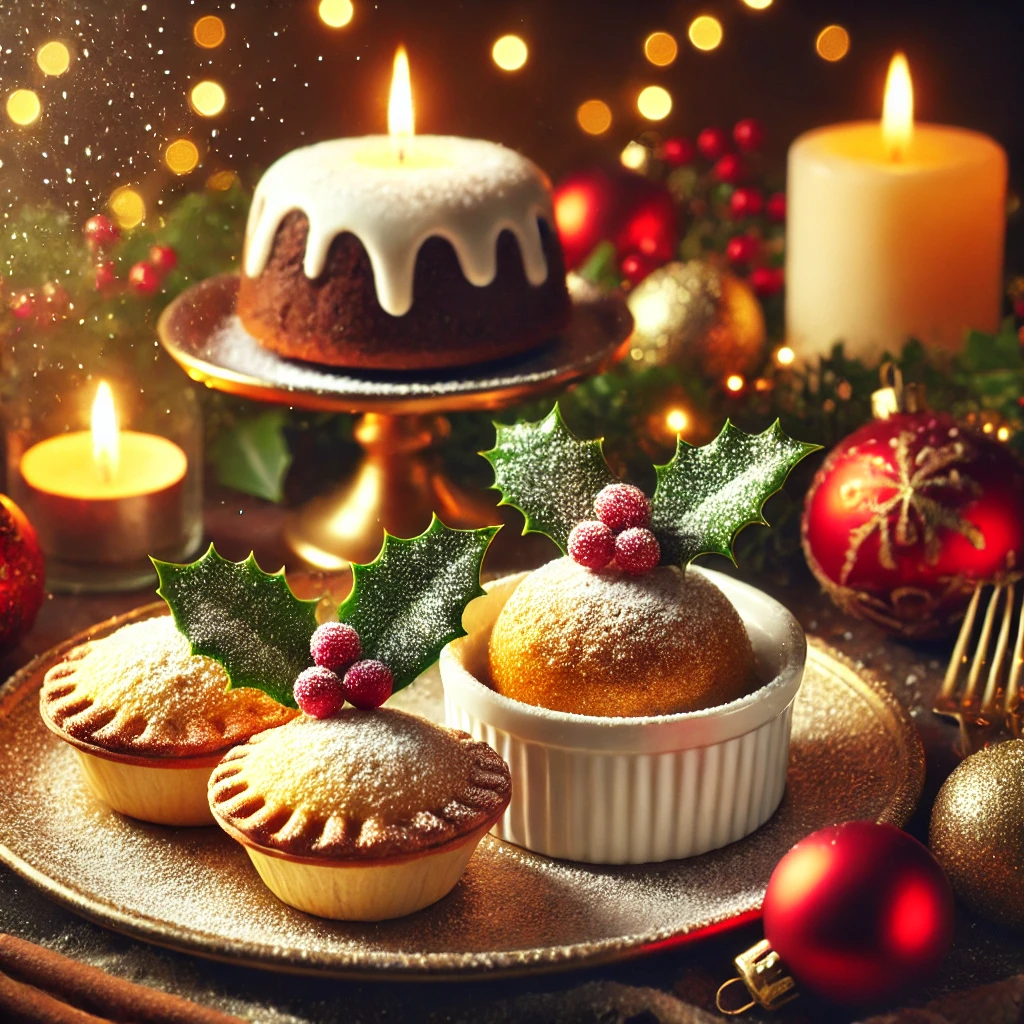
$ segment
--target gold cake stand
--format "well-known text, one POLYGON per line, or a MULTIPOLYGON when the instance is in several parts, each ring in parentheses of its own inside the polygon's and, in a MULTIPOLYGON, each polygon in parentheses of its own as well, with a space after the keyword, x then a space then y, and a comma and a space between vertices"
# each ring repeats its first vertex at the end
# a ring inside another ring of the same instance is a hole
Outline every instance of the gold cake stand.
POLYGON ((394 373, 341 370, 284 359, 261 347, 235 316, 238 275, 228 274, 208 279, 182 293, 165 309, 157 328, 162 345, 193 379, 212 388, 258 401, 304 409, 361 414, 354 433, 364 454, 353 478, 293 511, 286 517, 285 538, 290 548, 306 562, 328 571, 371 561, 380 549, 384 530, 401 537, 417 535, 428 526, 433 511, 450 527, 475 527, 500 522, 494 498, 462 491, 444 474, 434 446, 449 430, 444 413, 475 410, 495 410, 577 382, 610 366, 623 354, 633 325, 622 297, 603 295, 577 278, 569 281, 574 312, 568 329, 523 357, 459 368, 458 372, 394 373))

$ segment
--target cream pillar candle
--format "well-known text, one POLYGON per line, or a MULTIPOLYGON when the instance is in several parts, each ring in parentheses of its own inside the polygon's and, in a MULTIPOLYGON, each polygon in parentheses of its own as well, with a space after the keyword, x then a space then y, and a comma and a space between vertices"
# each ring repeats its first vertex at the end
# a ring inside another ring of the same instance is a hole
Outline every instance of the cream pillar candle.
POLYGON ((803 134, 791 146, 788 159, 786 297, 787 342, 803 358, 826 353, 841 339, 848 354, 872 361, 886 349, 896 353, 910 336, 933 348, 957 349, 967 329, 995 330, 1001 306, 1007 165, 1004 151, 989 137, 963 129, 929 124, 913 125, 909 73, 901 84, 896 59, 889 77, 883 122, 857 122, 830 126, 803 134))

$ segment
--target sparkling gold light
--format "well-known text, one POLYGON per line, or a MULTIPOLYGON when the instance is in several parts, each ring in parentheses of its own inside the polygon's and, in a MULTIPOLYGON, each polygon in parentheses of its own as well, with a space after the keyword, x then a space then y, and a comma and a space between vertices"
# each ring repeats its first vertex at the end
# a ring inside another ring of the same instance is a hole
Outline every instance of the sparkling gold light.
POLYGON ((224 169, 215 172, 208 177, 206 181, 206 187, 212 190, 225 191, 229 189, 239 181, 238 175, 235 171, 228 169, 224 169))
POLYGON ((790 346, 782 346, 777 351, 775 355, 776 360, 780 365, 785 366, 791 365, 794 361, 795 357, 795 352, 790 346))
POLYGON ((913 90, 908 63, 904 54, 898 52, 892 58, 888 72, 884 96, 882 118, 882 127, 883 137, 891 158, 896 161, 903 158, 910 144, 913 133, 913 90))
POLYGON ((190 101, 193 108, 200 115, 209 117, 216 116, 224 109, 226 102, 226 94, 221 85, 211 80, 206 80, 198 83, 193 87, 190 93, 190 101))
POLYGON ((731 392, 735 393, 741 391, 745 385, 745 381, 744 377, 738 374, 731 374, 726 380, 725 384, 727 389, 731 392))
POLYGON ((668 66, 675 60, 678 53, 678 45, 675 38, 669 33, 662 31, 657 31, 650 34, 645 41, 644 46, 645 55, 650 62, 657 66, 668 66))
POLYGON ((691 22, 688 33, 691 42, 698 50, 709 51, 716 49, 723 40, 723 31, 721 23, 715 18, 709 15, 700 15, 691 22))
POLYGON ((36 93, 27 89, 17 89, 9 95, 6 104, 6 112, 11 121, 18 125, 26 126, 31 124, 37 120, 41 112, 41 103, 36 93))
POLYGON ((193 25, 193 38, 195 43, 202 48, 211 49, 218 47, 224 41, 226 34, 224 22, 219 17, 212 15, 200 17, 193 25))
POLYGON ((754 10, 763 10, 771 6, 772 0, 743 0, 746 6, 754 10))
POLYGON ((672 99, 668 91, 660 86, 651 85, 645 88, 639 94, 637 101, 637 107, 642 116, 650 120, 661 120, 668 116, 672 108, 672 99))
POLYGON ((597 99, 592 99, 584 102, 577 110, 577 121, 584 132, 593 135, 600 135, 609 129, 612 123, 612 111, 606 103, 597 99))
POLYGON ((674 433, 679 433, 685 430, 689 424, 689 418, 685 410, 681 408, 673 408, 667 414, 665 420, 666 426, 668 430, 674 433))
POLYGON ((199 161, 199 151, 195 144, 187 139, 180 139, 170 143, 165 152, 165 161, 167 165, 175 174, 182 175, 188 173, 194 169, 199 161))
POLYGON ((70 52, 65 44, 58 41, 51 41, 41 46, 36 55, 37 64, 44 73, 51 76, 58 76, 63 74, 67 71, 70 64, 70 52))
POLYGON ((846 29, 838 25, 829 25, 820 31, 816 39, 816 50, 819 56, 830 62, 840 61, 848 53, 850 46, 850 38, 846 29))
POLYGON ((144 201, 139 193, 129 186, 122 186, 113 192, 108 202, 109 208, 116 221, 121 228, 128 229, 135 227, 145 219, 146 209, 144 201))
POLYGON ((648 164, 650 155, 647 147, 636 141, 632 141, 620 152, 620 161, 623 166, 629 169, 639 171, 643 171, 648 164))
POLYGON ((318 10, 319 16, 326 25, 335 28, 343 27, 351 21, 354 14, 354 7, 350 0, 321 0, 318 10))
POLYGON ((527 61, 528 49, 523 39, 510 33, 498 39, 494 44, 492 50, 492 57, 496 65, 500 68, 507 71, 514 71, 523 67, 527 61))

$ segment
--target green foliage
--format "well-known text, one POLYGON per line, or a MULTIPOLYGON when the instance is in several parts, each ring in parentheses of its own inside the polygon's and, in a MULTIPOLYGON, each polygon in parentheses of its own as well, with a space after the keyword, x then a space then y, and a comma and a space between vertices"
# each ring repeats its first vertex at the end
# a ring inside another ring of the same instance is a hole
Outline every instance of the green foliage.
POLYGON ((352 565, 353 583, 351 592, 339 608, 338 619, 353 626, 359 635, 364 657, 379 659, 392 670, 396 691, 408 685, 438 658, 444 645, 465 634, 461 618, 466 605, 483 592, 480 583, 481 562, 499 526, 471 530, 448 529, 435 515, 428 529, 416 538, 400 539, 386 534, 381 552, 370 565, 352 565))
POLYGON ((216 437, 210 448, 210 459, 215 469, 218 481, 221 485, 274 502, 282 501, 284 480, 293 459, 284 434, 286 415, 282 409, 274 409, 256 417, 238 421, 216 437))
POLYGON ((260 570, 253 555, 238 563, 223 559, 211 545, 207 552, 192 564, 180 565, 152 559, 159 578, 158 594, 167 602, 177 627, 190 641, 192 653, 213 658, 225 668, 232 687, 248 687, 262 690, 283 705, 295 707, 292 690, 295 677, 312 662, 308 643, 316 625, 316 600, 301 600, 292 593, 282 571, 270 575, 260 570))

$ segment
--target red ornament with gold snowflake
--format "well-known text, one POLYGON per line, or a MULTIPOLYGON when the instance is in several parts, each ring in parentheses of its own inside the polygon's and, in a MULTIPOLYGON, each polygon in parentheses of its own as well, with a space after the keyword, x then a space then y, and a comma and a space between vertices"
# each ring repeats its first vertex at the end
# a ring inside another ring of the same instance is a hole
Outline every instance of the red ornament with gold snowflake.
POLYGON ((926 411, 897 412, 864 425, 833 449, 814 478, 806 499, 802 523, 802 542, 809 566, 835 603, 851 614, 872 620, 895 635, 912 639, 943 636, 960 618, 977 582, 1008 578, 1024 570, 1024 465, 1000 442, 962 427, 949 415, 926 411))

